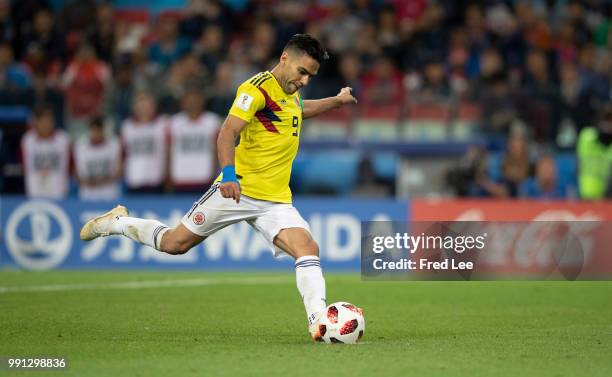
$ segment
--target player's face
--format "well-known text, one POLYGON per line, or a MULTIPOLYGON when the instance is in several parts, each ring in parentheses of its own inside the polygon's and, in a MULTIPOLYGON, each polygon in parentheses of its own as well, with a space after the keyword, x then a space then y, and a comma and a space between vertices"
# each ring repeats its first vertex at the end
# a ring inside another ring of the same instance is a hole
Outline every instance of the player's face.
POLYGON ((52 113, 45 113, 38 117, 35 122, 35 125, 37 132, 42 138, 50 136, 54 132, 54 121, 52 113))
POLYGON ((90 129, 90 137, 93 142, 96 143, 102 142, 104 139, 104 131, 103 127, 93 127, 93 125, 90 129))
POLYGON ((317 74, 320 64, 307 54, 300 54, 284 52, 281 61, 285 57, 284 61, 286 68, 286 76, 283 84, 282 82, 283 90, 290 95, 308 84, 311 78, 317 74))
POLYGON ((148 121, 154 118, 155 110, 155 104, 153 98, 147 94, 143 94, 138 96, 134 102, 133 110, 134 114, 139 121, 148 121))

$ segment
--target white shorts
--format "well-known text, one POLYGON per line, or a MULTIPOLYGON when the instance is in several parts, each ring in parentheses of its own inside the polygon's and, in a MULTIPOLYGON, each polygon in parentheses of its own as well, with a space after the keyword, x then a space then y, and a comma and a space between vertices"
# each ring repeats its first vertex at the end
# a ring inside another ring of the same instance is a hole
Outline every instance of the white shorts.
POLYGON ((310 228, 308 224, 291 204, 273 202, 255 199, 241 194, 239 204, 233 198, 224 198, 221 194, 217 182, 194 204, 181 220, 182 224, 195 234, 206 237, 229 225, 245 220, 266 239, 275 257, 279 257, 287 252, 274 245, 274 238, 282 229, 291 228, 304 228, 310 233, 310 228))

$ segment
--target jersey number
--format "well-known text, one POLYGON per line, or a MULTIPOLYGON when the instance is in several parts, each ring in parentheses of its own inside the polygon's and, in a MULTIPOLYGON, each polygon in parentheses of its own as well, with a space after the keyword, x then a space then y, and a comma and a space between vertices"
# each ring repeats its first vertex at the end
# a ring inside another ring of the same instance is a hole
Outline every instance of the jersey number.
POLYGON ((297 116, 293 116, 292 126, 296 129, 295 130, 292 135, 297 137, 298 136, 298 132, 299 120, 297 116))

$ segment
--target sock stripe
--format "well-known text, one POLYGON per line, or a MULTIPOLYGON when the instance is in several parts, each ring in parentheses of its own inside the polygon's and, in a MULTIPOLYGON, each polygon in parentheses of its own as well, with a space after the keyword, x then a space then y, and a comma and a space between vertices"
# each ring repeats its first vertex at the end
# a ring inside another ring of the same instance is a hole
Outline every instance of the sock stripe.
POLYGON ((295 267, 297 270, 297 268, 314 267, 320 267, 320 264, 318 263, 311 263, 307 264, 303 264, 297 265, 295 267))
POLYGON ((153 235, 153 243, 156 249, 159 249, 158 244, 157 238, 161 231, 165 230, 163 229, 169 229, 167 228, 169 227, 161 225, 163 226, 159 226, 154 230, 153 235))
POLYGON ((316 260, 306 260, 308 261, 303 261, 295 264, 295 266, 297 266, 305 264, 320 264, 320 261, 316 260))
POLYGON ((317 258, 317 260, 306 260, 295 263, 296 266, 300 266, 298 265, 313 263, 320 264, 320 262, 317 258))
POLYGON ((306 255, 308 256, 304 256, 297 258, 295 263, 298 264, 303 262, 312 261, 320 261, 320 258, 316 256, 310 255, 306 255))

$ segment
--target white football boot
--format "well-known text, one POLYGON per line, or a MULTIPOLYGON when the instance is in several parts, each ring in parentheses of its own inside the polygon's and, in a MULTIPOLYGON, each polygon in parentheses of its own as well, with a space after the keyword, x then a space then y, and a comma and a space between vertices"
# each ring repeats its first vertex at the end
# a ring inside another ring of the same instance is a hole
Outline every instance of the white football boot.
POLYGON ((315 316, 315 318, 309 326, 309 332, 313 341, 318 342, 322 342, 323 340, 323 336, 325 333, 326 329, 325 325, 320 324, 320 319, 324 312, 324 310, 323 310, 315 316))
POLYGON ((90 241, 98 237, 104 237, 110 235, 110 224, 123 216, 128 216, 128 210, 125 206, 118 205, 110 211, 102 215, 88 221, 80 230, 80 240, 90 241))

